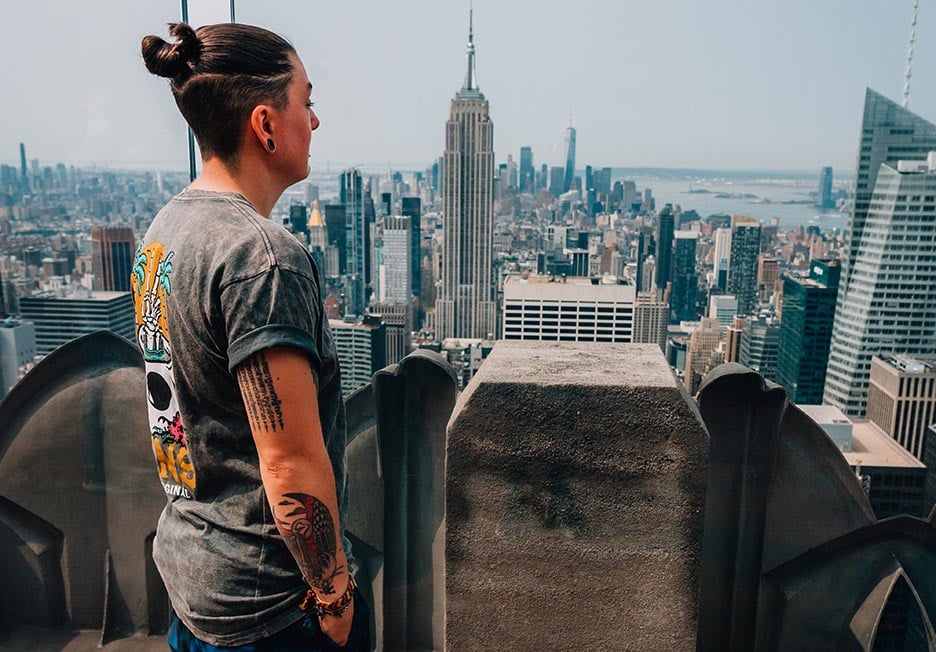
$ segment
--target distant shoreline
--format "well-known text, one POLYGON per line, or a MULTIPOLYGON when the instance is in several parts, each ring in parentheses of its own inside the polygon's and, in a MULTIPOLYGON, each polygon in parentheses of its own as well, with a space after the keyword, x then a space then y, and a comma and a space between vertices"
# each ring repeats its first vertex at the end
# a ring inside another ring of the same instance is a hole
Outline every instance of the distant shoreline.
MULTIPOLYGON (((787 180, 805 180, 818 178, 819 168, 815 170, 756 169, 748 170, 681 168, 643 167, 611 167, 613 178, 684 180, 741 180, 752 181, 760 179, 787 180)), ((40 158, 40 167, 54 166, 60 163, 83 170, 96 169, 103 171, 130 172, 148 171, 186 174, 188 170, 185 160, 178 163, 160 162, 147 162, 133 163, 113 161, 81 162, 45 161, 40 158)), ((336 174, 353 166, 368 174, 383 174, 389 169, 400 172, 422 172, 433 163, 355 163, 313 161, 311 175, 336 174)), ((854 180, 854 170, 835 170, 835 178, 839 180, 854 180)), ((17 160, 2 160, 0 163, 18 168, 21 163, 17 160)), ((585 177, 585 168, 576 169, 576 175, 585 177)), ((593 166, 594 170, 601 170, 606 166, 593 166)))

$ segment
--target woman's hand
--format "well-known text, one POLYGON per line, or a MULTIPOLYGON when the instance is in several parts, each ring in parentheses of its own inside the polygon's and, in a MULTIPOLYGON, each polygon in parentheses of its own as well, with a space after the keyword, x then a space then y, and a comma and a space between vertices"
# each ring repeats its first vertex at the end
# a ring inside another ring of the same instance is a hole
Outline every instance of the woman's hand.
POLYGON ((319 620, 322 632, 330 639, 339 646, 347 645, 353 622, 354 610, 354 599, 349 606, 340 616, 322 615, 319 620))

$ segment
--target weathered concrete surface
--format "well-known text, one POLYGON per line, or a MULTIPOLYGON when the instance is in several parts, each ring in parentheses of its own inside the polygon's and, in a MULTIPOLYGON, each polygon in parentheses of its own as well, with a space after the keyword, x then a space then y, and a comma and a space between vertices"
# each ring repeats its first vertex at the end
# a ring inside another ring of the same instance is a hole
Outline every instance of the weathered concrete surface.
POLYGON ((444 646, 444 610, 441 596, 444 592, 444 555, 443 540, 445 444, 446 426, 454 405, 457 385, 453 369, 441 355, 428 351, 415 351, 399 363, 375 373, 372 383, 349 395, 346 405, 348 420, 348 473, 351 490, 346 532, 353 544, 357 563, 356 580, 371 604, 373 640, 378 650, 441 650, 444 646))
POLYGON ((82 631, 74 632, 63 630, 50 631, 28 627, 18 627, 6 637, 0 639, 0 652, 22 652, 27 651, 48 652, 165 652, 168 648, 165 636, 148 636, 136 635, 116 640, 101 647, 101 631, 82 631))
POLYGON ((5 585, 0 596, 0 621, 46 628, 96 629, 103 643, 138 634, 165 633, 169 618, 168 599, 150 555, 151 536, 166 499, 157 479, 147 423, 144 372, 138 349, 130 342, 111 333, 100 332, 71 341, 44 359, 0 403, 0 578, 16 577, 16 593, 5 585))
POLYGON ((699 561, 705 494, 707 436, 656 346, 499 342, 479 373, 459 399, 448 426, 446 495, 446 647, 450 650, 506 649, 527 650, 695 650, 699 561))
POLYGON ((415 652, 422 650, 441 650, 444 646, 444 601, 438 597, 444 594, 444 507, 446 428, 456 400, 457 382, 453 368, 441 355, 421 350, 412 353, 399 363, 376 373, 373 378, 384 487, 384 552, 385 556, 382 649, 415 652))
POLYGON ((701 575, 700 650, 722 652, 826 650, 936 649, 936 580, 936 513, 928 520, 902 515, 878 521, 848 462, 823 430, 798 407, 788 402, 784 390, 739 364, 723 364, 707 375, 698 394, 699 408, 711 434, 706 514, 701 575), (898 610, 884 609, 893 598, 898 610))

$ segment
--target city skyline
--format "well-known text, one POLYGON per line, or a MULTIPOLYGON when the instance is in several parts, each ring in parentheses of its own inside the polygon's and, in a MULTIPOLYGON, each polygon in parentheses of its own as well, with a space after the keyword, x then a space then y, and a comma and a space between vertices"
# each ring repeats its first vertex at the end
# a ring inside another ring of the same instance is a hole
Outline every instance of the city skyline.
MULTIPOLYGON (((499 127, 495 153, 499 162, 525 145, 533 147, 534 164, 563 165, 563 138, 571 110, 578 133, 577 161, 598 166, 812 171, 828 164, 839 171, 853 171, 860 100, 867 85, 892 98, 900 98, 911 8, 868 1, 856 12, 854 3, 834 2, 815 7, 802 0, 754 10, 737 0, 727 0, 712 8, 680 3, 667 7, 592 2, 571 15, 549 4, 522 2, 500 7, 483 0, 474 6, 479 36, 478 76, 492 98, 491 115, 499 127)), ((178 19, 177 2, 154 3, 132 8, 94 0, 75 7, 50 1, 10 7, 5 13, 19 26, 0 47, 0 61, 13 100, 1 109, 6 123, 18 126, 0 136, 0 161, 16 164, 19 142, 26 142, 28 156, 39 160, 184 169, 186 158, 184 128, 163 80, 147 75, 139 59, 139 40, 145 33, 162 33, 166 22, 178 19), (55 16, 47 25, 38 20, 38 14, 55 16), (34 55, 23 65, 23 51, 34 55)), ((323 127, 313 140, 312 161, 314 169, 390 164, 418 168, 436 159, 445 145, 433 125, 442 120, 462 63, 450 44, 462 41, 467 5, 412 0, 403 6, 367 3, 353 15, 340 5, 305 6, 290 2, 271 7, 243 0, 237 3, 237 20, 259 24, 287 35, 296 46, 311 75, 323 127)), ((920 10, 911 109, 923 116, 936 115, 936 90, 928 83, 936 49, 936 14, 925 4, 920 10)), ((192 1, 193 23, 199 23, 196 8, 212 3, 192 1)))

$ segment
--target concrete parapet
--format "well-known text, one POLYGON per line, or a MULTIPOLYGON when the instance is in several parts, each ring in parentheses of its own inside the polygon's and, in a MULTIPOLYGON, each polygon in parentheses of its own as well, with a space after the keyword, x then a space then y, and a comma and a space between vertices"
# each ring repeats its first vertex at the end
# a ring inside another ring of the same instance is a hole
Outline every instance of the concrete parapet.
POLYGON ((705 431, 655 345, 598 345, 501 341, 457 402, 448 430, 446 497, 446 648, 450 650, 509 649, 691 650, 695 648, 698 583, 705 491, 707 442, 705 431))
POLYGON ((148 435, 143 363, 134 344, 112 333, 100 332, 75 339, 46 357, 0 403, 0 575, 4 585, 0 599, 0 622, 50 628, 94 629, 100 644, 138 634, 165 633, 169 621, 168 599, 150 555, 155 523, 167 499, 153 478, 152 453, 148 435))
POLYGON ((869 502, 847 461, 824 431, 798 407, 788 402, 783 389, 737 363, 721 365, 707 375, 698 394, 699 408, 711 435, 707 503, 701 574, 700 650, 741 652, 819 650, 936 649, 936 509, 927 520, 905 515, 877 520, 869 502))
POLYGON ((349 435, 348 468, 351 497, 346 530, 353 543, 358 566, 356 577, 372 605, 374 641, 378 650, 441 650, 444 645, 444 561, 442 527, 444 515, 445 428, 455 402, 457 384, 453 368, 438 354, 428 351, 416 351, 400 362, 376 373, 371 383, 352 394, 346 402, 349 435))

